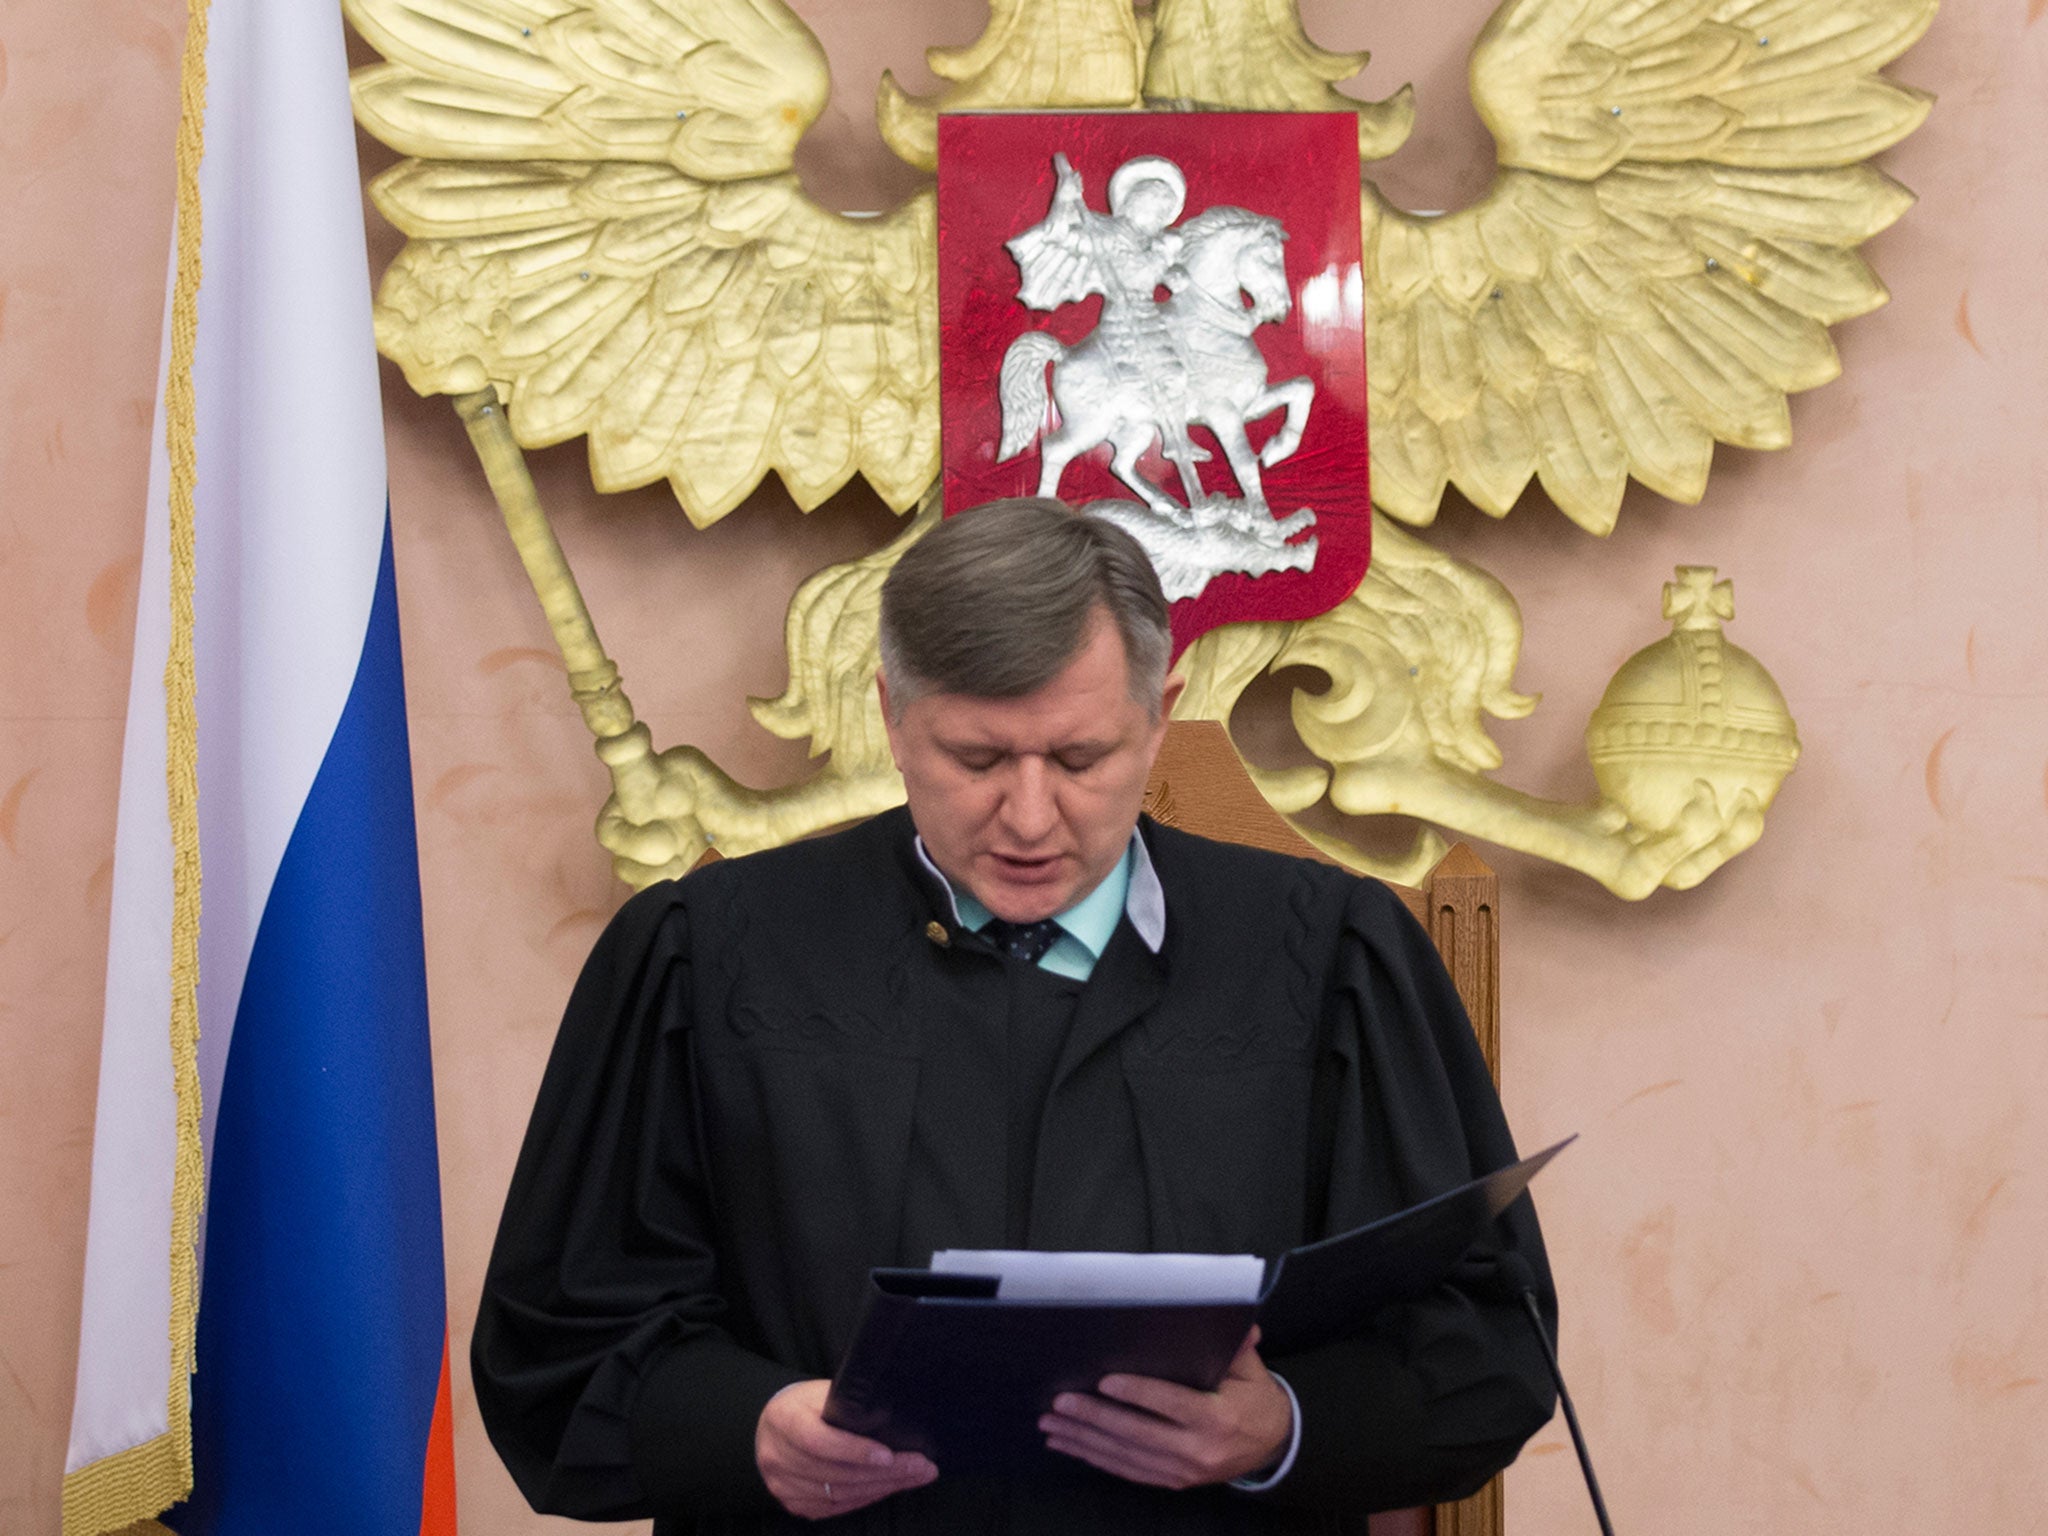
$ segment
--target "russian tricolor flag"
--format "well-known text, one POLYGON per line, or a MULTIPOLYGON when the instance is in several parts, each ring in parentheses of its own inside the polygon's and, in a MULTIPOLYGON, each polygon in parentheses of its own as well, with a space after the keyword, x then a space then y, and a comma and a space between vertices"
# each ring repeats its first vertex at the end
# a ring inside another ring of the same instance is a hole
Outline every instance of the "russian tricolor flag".
POLYGON ((409 1536, 455 1532, 443 1261, 416 844, 369 288, 340 11, 334 0, 194 0, 181 127, 179 221, 124 763, 78 1381, 65 1490, 65 1536, 86 1536, 159 1513, 180 1536, 409 1536))

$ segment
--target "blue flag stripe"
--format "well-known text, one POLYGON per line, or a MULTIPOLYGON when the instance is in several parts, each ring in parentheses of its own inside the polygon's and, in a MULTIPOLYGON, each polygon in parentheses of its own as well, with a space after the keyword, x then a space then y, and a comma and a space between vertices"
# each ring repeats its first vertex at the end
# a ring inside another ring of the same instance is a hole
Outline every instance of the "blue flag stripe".
POLYGON ((444 1341, 445 1293, 417 850, 388 511, 380 564, 361 659, 340 720, 289 842, 257 931, 225 1069, 210 1179, 193 1408, 197 1490, 165 1519, 182 1536, 418 1536, 422 1475, 444 1341))

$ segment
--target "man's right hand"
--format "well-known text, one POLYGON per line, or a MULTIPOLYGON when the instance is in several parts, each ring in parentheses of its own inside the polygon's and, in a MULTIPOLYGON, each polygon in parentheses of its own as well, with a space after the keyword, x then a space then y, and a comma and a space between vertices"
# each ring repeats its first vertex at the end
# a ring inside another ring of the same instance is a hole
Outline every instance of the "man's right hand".
POLYGON ((895 1452, 880 1443, 831 1426, 821 1416, 831 1382, 822 1378, 793 1383, 772 1397, 762 1411, 756 1429, 756 1462, 768 1490, 786 1510, 804 1519, 820 1519, 862 1508, 900 1491, 927 1484, 938 1476, 936 1466, 919 1453, 895 1452))

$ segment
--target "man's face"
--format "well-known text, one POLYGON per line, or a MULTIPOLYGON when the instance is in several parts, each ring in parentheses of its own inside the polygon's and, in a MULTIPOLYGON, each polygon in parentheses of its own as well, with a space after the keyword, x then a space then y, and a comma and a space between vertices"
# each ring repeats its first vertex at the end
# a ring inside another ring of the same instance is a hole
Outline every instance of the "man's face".
POLYGON ((1121 212, 1136 226, 1149 233, 1155 233, 1164 228, 1172 219, 1177 199, 1174 189, 1162 180, 1148 179, 1139 182, 1130 190, 1121 212))
POLYGON ((1000 919, 1028 923, 1055 915, 1089 892, 1115 867, 1128 844, 1179 681, 1168 683, 1157 714, 1131 697, 1122 641, 1106 611, 1097 609, 1080 648, 1060 673, 1034 693, 1004 700, 934 692, 911 700, 893 714, 884 689, 884 715, 893 754, 904 777, 910 811, 931 859, 956 887, 964 887, 1000 919))

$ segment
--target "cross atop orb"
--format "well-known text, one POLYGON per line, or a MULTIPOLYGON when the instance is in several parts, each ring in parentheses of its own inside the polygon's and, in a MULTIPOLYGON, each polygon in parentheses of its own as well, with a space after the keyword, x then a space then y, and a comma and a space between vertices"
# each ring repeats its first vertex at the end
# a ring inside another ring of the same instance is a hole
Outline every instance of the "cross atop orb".
POLYGON ((1678 630, 1718 630, 1723 622, 1734 618, 1732 580, 1717 580, 1718 568, 1710 566, 1681 566, 1676 569, 1676 581, 1665 584, 1663 590, 1663 615, 1678 630))

